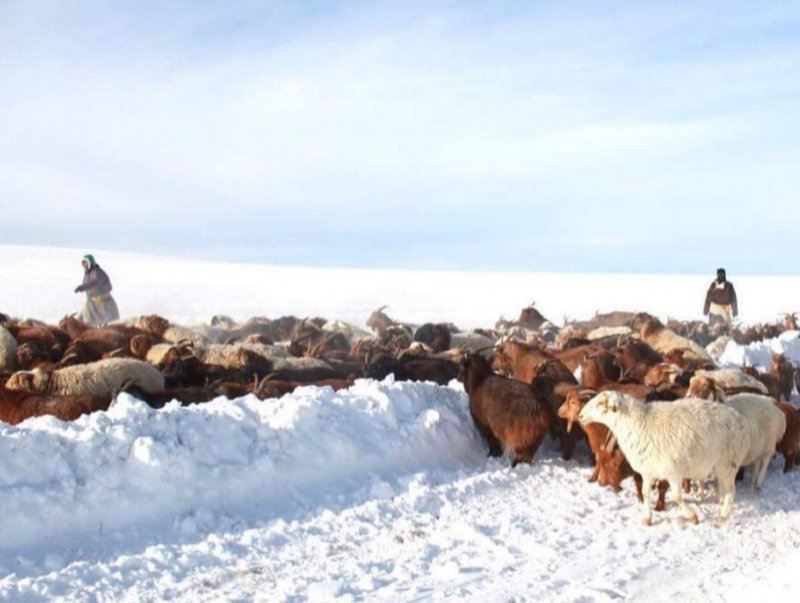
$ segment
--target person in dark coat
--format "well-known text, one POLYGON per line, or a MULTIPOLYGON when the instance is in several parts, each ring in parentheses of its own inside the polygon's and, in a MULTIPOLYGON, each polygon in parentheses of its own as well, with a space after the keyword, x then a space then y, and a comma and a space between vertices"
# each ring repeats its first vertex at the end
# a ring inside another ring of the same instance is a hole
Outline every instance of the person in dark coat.
POLYGON ((110 293, 112 289, 111 281, 106 273, 97 263, 92 254, 86 254, 81 261, 84 269, 84 275, 82 284, 75 288, 75 293, 85 292, 88 298, 82 311, 81 317, 84 322, 92 326, 101 326, 119 318, 119 313, 117 305, 110 293))
POLYGON ((720 267, 717 271, 717 278, 710 286, 707 292, 704 305, 704 315, 708 316, 710 326, 720 325, 729 326, 733 319, 738 316, 738 307, 736 295, 733 284, 726 279, 726 270, 720 267))

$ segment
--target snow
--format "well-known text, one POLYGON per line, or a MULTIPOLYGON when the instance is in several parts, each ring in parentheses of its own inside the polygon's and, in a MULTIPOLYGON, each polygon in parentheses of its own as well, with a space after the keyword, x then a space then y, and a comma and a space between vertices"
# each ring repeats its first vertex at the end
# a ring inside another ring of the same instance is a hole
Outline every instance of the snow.
MULTIPOLYGON (((575 601, 730 601, 769 597, 773 601, 789 601, 799 593, 791 571, 800 559, 800 471, 782 474, 783 459, 774 459, 761 494, 742 484, 730 522, 717 525, 718 506, 711 490, 695 490, 687 499, 700 516, 699 526, 688 525, 671 505, 650 528, 641 527, 631 480, 620 494, 586 482, 592 470, 584 447, 573 461, 563 461, 549 440, 530 465, 511 469, 508 459, 490 459, 470 420, 467 397, 460 384, 399 383, 361 380, 347 390, 307 387, 274 401, 246 397, 187 407, 171 404, 157 411, 124 394, 110 410, 67 423, 47 417, 0 428, 0 597, 4 600, 356 600, 575 601)), ((240 319, 259 314, 323 315, 362 325, 371 310, 386 302, 403 321, 453 320, 466 327, 491 325, 501 312, 511 317, 534 298, 545 315, 583 317, 597 310, 628 308, 693 318, 708 278, 670 276, 481 274, 305 269, 203 263, 133 254, 96 252, 113 277, 117 296, 126 315, 156 312, 189 324, 224 312, 240 319), (596 295, 579 294, 598 284, 596 295)), ((0 247, 0 276, 4 283, 0 311, 53 319, 79 307, 79 298, 70 298, 82 250, 0 247)), ((773 320, 781 310, 772 299, 793 299, 799 279, 743 277, 735 279, 747 320, 773 320)), ((728 343, 721 364, 767 364, 773 350, 800 361, 797 332, 747 347, 728 343)))
MULTIPOLYGON (((273 266, 196 261, 126 252, 91 250, 113 279, 114 295, 124 316, 158 313, 184 325, 208 321, 213 315, 226 314, 240 320, 259 315, 323 316, 343 320, 363 327, 372 310, 387 303, 390 316, 413 324, 433 321, 453 322, 463 329, 492 326, 499 317, 516 318, 522 308, 535 301, 538 309, 555 323, 562 324, 564 317, 586 318, 598 311, 627 310, 648 311, 663 318, 702 319, 702 302, 716 266, 705 275, 573 274, 383 270, 273 266)), ((90 250, 0 245, 0 312, 53 320, 80 309, 84 298, 72 292, 83 276, 79 259, 90 250)), ((767 277, 730 275, 737 291, 743 322, 774 322, 780 313, 799 309, 790 301, 800 299, 800 277, 767 277)))

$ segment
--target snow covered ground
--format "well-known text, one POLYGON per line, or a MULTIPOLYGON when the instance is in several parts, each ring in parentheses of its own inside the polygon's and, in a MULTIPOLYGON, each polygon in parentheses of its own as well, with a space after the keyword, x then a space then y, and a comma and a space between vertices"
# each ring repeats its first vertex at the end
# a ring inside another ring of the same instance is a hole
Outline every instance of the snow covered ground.
POLYGON ((780 580, 784 559, 793 559, 800 540, 800 473, 783 474, 776 459, 761 495, 742 486, 732 520, 721 528, 713 521, 719 508, 708 493, 693 497, 702 519, 699 526, 688 525, 670 509, 649 529, 639 526, 631 483, 621 495, 585 482, 590 472, 586 455, 566 463, 548 446, 532 465, 510 469, 507 460, 489 459, 472 429, 463 388, 363 380, 346 392, 307 387, 272 403, 251 398, 155 411, 124 395, 109 413, 98 413, 69 424, 45 417, 0 430, 0 534, 0 599, 34 601, 56 598, 115 600, 120 599, 406 600, 442 599, 600 601, 619 599, 725 601, 762 581, 785 600, 798 592, 780 580))
MULTIPOLYGON (((535 301, 539 311, 560 325, 564 317, 587 318, 597 311, 632 309, 685 319, 702 319, 702 303, 716 266, 707 267, 707 275, 642 275, 408 271, 287 267, 201 262, 140 254, 91 250, 113 279, 116 299, 124 316, 158 313, 180 323, 198 323, 224 313, 241 320, 258 314, 274 317, 286 314, 335 318, 362 325, 375 308, 389 303, 389 315, 407 322, 450 321, 465 329, 492 326, 501 315, 516 319, 521 308, 535 301)), ((53 320, 80 309, 83 297, 72 292, 83 276, 79 258, 90 250, 0 245, 0 312, 53 320)), ((744 277, 731 272, 730 276, 736 287, 743 322, 775 322, 779 313, 800 310, 800 277, 744 277)))
MULTIPOLYGON (((632 483, 620 495, 586 482, 590 472, 587 452, 563 462, 549 442, 531 465, 511 469, 507 460, 490 459, 473 429, 463 388, 388 381, 362 380, 345 392, 305 387, 277 401, 224 400, 187 408, 171 405, 157 412, 124 395, 111 410, 68 423, 41 417, 0 431, 0 600, 257 600, 284 601, 369 600, 566 601, 655 600, 726 601, 765 598, 787 602, 800 592, 792 572, 800 558, 800 470, 784 475, 776 458, 760 495, 742 485, 731 520, 720 527, 714 522, 718 509, 710 493, 695 491, 690 499, 702 518, 699 526, 687 525, 670 506, 650 529, 639 526, 632 483)), ((199 263, 97 252, 113 276, 124 313, 157 312, 184 322, 196 322, 217 314, 318 314, 362 323, 374 306, 389 302, 402 320, 454 320, 466 326, 491 325, 501 312, 510 317, 534 297, 545 314, 581 316, 623 306, 692 318, 708 278, 692 277, 496 275, 296 269, 199 263), (593 280, 603 284, 589 301, 577 293, 593 280)), ((54 319, 79 306, 71 291, 80 276, 79 251, 0 247, 1 311, 54 319)), ((749 320, 771 320, 798 287, 798 279, 740 279, 736 281, 749 320), (780 296, 753 293, 760 286, 780 296)), ((800 360, 798 341, 789 334, 776 341, 726 349, 723 361, 760 363, 773 348, 800 360)))

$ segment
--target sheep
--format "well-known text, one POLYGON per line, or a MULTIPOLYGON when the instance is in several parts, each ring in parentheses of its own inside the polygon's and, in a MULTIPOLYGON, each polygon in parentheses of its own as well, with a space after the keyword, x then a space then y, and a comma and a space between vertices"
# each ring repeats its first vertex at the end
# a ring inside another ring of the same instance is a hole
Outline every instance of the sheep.
POLYGON ((331 333, 335 332, 343 334, 352 345, 362 340, 370 340, 375 339, 373 335, 351 324, 337 320, 333 320, 325 323, 322 328, 325 331, 331 333))
POLYGON ((79 416, 101 410, 107 410, 110 405, 112 398, 108 396, 79 395, 75 396, 39 396, 26 391, 13 390, 2 387, 0 391, 0 421, 15 425, 29 418, 50 415, 65 421, 76 420, 79 416))
POLYGON ((783 437, 779 443, 776 450, 783 455, 785 460, 784 469, 784 473, 791 471, 798 457, 800 442, 798 441, 800 437, 800 411, 792 406, 782 402, 776 402, 776 406, 784 413, 786 421, 786 429, 783 437))
POLYGON ((398 381, 431 381, 440 385, 446 385, 459 375, 459 365, 447 359, 429 358, 405 360, 386 353, 379 353, 369 361, 365 374, 369 378, 381 380, 393 373, 398 381))
POLYGON ((495 340, 477 331, 467 332, 452 333, 450 344, 452 348, 459 348, 468 350, 470 352, 479 352, 488 357, 492 355, 494 350, 495 340))
POLYGON ((706 346, 706 351, 713 360, 718 362, 722 356, 729 342, 733 341, 733 338, 727 335, 723 335, 718 337, 706 346))
POLYGON ((741 466, 752 466, 752 473, 751 478, 754 489, 760 491, 770 462, 785 433, 787 424, 785 414, 778 408, 770 397, 756 394, 738 394, 730 397, 725 401, 725 405, 736 409, 747 419, 750 431, 749 445, 747 454, 741 466))
MULTIPOLYGON (((740 393, 753 393, 765 395, 769 393, 768 389, 762 382, 748 374, 736 369, 718 369, 716 370, 702 370, 696 371, 689 384, 691 392, 693 387, 697 390, 701 388, 707 389, 706 379, 710 379, 720 389, 728 396, 740 393)), ((697 395, 693 397, 705 397, 697 395)))
POLYGON ((791 395, 794 384, 794 370, 784 354, 773 354, 771 358, 770 373, 778 379, 781 396, 787 401, 791 401, 791 395))
POLYGON ((462 359, 460 376, 470 400, 470 412, 478 431, 488 444, 490 456, 501 456, 503 446, 514 453, 512 468, 521 462, 530 463, 550 427, 551 417, 549 410, 539 401, 527 385, 514 380, 493 374, 489 363, 483 356, 472 354, 462 359))
POLYGON ((526 329, 538 330, 544 323, 549 322, 535 307, 535 301, 527 307, 522 309, 519 317, 518 324, 526 329))
POLYGON ((0 371, 12 371, 16 370, 16 366, 17 342, 13 335, 3 326, 0 326, 0 371))
MULTIPOLYGON (((633 477, 639 502, 643 502, 641 475, 633 471, 630 465, 606 426, 598 423, 591 423, 584 425, 579 424, 579 428, 586 434, 590 449, 595 459, 595 468, 588 481, 610 486, 617 493, 621 491, 621 482, 628 477, 633 477)), ((558 416, 567 422, 567 429, 570 433, 575 423, 579 421, 580 411, 589 400, 599 393, 593 389, 575 389, 568 392, 564 402, 558 410, 558 416)), ((665 495, 669 485, 666 481, 659 481, 658 486, 658 498, 655 508, 656 512, 665 509, 665 495)))
POLYGON ((708 377, 712 379, 730 395, 736 393, 740 393, 749 392, 757 394, 768 394, 767 386, 757 379, 746 373, 737 369, 718 369, 710 371, 706 370, 695 371, 695 376, 708 377))
POLYGON ((705 350, 705 349, 690 339, 683 337, 668 329, 657 319, 653 317, 649 317, 641 324, 640 331, 641 338, 658 352, 665 354, 675 349, 685 349, 685 357, 688 359, 701 360, 706 362, 713 363, 712 359, 705 350))
POLYGON ((162 317, 155 315, 141 316, 134 322, 133 326, 146 332, 159 337, 168 342, 175 343, 179 343, 185 341, 189 341, 194 345, 203 345, 208 343, 208 339, 200 333, 192 329, 172 324, 162 317))
POLYGON ((147 363, 137 359, 125 358, 114 358, 83 365, 72 366, 51 371, 38 368, 31 371, 20 371, 12 375, 6 383, 8 389, 28 391, 51 396, 64 395, 80 395, 111 396, 126 383, 136 386, 148 392, 156 392, 164 390, 164 377, 158 370, 147 363))
POLYGON ((580 365, 581 369, 580 377, 581 381, 581 385, 585 388, 596 389, 609 382, 619 381, 621 372, 614 355, 610 352, 604 350, 590 355, 586 355, 580 365))
POLYGON ((560 361, 553 359, 541 363, 534 372, 531 382, 531 388, 538 399, 544 402, 550 411, 552 419, 550 429, 551 436, 559 441, 563 460, 569 460, 572 456, 581 434, 567 431, 567 422, 558 417, 558 410, 563 403, 568 392, 578 387, 578 383, 571 371, 560 361))
POLYGON ((602 392, 589 401, 580 412, 579 419, 582 426, 593 422, 605 424, 617 439, 621 450, 634 470, 642 475, 643 483, 642 523, 650 526, 652 519, 649 496, 652 485, 656 479, 666 479, 671 487, 674 499, 686 518, 693 523, 698 523, 697 515, 684 503, 681 487, 682 478, 704 480, 710 475, 716 478, 718 493, 722 500, 720 520, 725 521, 729 516, 734 502, 736 473, 747 457, 750 445, 750 429, 747 419, 736 409, 720 404, 712 404, 698 399, 685 399, 672 402, 653 402, 646 404, 626 395, 614 392, 602 392))
POLYGON ((592 330, 587 333, 586 338, 592 342, 608 338, 609 337, 616 337, 630 335, 632 332, 631 328, 627 326, 611 327, 602 326, 604 327, 599 327, 592 330))
POLYGON ((451 348, 451 333, 448 325, 440 323, 425 323, 416 330, 413 337, 413 341, 423 343, 429 346, 436 352, 442 352, 451 348))
POLYGON ((543 349, 514 341, 504 341, 497 349, 494 360, 494 367, 501 373, 507 376, 511 376, 520 381, 531 383, 536 368, 543 362, 554 358, 553 354, 543 349))

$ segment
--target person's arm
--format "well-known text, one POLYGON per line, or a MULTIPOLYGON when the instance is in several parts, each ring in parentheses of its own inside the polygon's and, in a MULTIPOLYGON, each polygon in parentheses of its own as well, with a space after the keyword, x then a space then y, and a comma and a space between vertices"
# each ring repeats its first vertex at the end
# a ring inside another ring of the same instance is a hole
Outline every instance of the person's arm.
POLYGON ((731 301, 733 316, 736 317, 738 316, 738 304, 735 290, 733 284, 729 283, 731 290, 731 301))
POLYGON ((704 304, 703 313, 705 317, 709 314, 711 301, 711 293, 714 286, 713 282, 710 288, 708 289, 704 304))
MULTIPOLYGON (((98 270, 95 269, 90 271, 88 275, 83 284, 79 285, 75 290, 76 293, 81 292, 92 290, 102 283, 102 276, 106 276, 98 270)), ((107 275, 104 280, 108 280, 107 275)))

